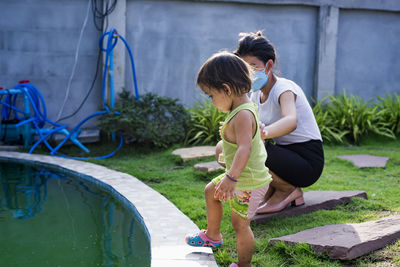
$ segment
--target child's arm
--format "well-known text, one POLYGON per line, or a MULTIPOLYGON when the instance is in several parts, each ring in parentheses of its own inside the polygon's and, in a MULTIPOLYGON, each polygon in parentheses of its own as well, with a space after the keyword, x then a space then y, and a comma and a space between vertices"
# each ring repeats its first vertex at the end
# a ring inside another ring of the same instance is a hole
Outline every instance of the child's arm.
MULTIPOLYGON (((242 110, 237 113, 235 117, 231 121, 232 125, 231 126, 234 131, 234 135, 236 140, 234 140, 238 147, 237 152, 236 152, 230 169, 228 172, 228 174, 236 179, 241 179, 239 178, 249 159, 252 147, 253 128, 254 116, 250 111, 246 110, 242 110)), ((215 198, 222 200, 228 200, 232 199, 234 191, 237 183, 227 177, 224 177, 216 186, 215 198)))

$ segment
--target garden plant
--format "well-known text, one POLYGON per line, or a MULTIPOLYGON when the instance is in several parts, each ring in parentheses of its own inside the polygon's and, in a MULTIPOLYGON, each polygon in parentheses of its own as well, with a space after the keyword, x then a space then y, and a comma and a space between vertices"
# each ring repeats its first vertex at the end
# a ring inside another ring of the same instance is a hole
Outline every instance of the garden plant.
POLYGON ((107 133, 119 131, 132 142, 144 144, 150 144, 159 147, 167 147, 177 143, 181 143, 185 138, 190 116, 186 109, 175 99, 159 96, 155 94, 149 93, 142 95, 139 101, 127 91, 123 91, 119 96, 119 100, 110 113, 100 118, 98 125, 100 129, 107 133))
POLYGON ((322 100, 317 102, 313 110, 317 121, 324 139, 328 141, 336 141, 340 143, 344 142, 344 138, 351 143, 358 144, 362 136, 373 133, 391 138, 396 138, 393 130, 398 128, 391 126, 394 124, 396 126, 399 122, 400 102, 396 105, 396 101, 388 94, 386 98, 378 97, 379 104, 371 100, 365 101, 359 96, 351 94, 348 97, 345 91, 342 95, 329 95, 322 100), (394 114, 394 116, 387 115, 394 114))

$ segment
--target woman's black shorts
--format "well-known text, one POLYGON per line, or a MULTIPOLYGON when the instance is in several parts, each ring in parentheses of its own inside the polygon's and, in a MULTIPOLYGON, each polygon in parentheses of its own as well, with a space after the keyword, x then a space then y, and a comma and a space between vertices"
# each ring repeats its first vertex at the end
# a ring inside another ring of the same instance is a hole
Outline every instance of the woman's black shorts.
POLYGON ((306 142, 287 145, 277 145, 266 141, 267 159, 265 165, 273 172, 281 178, 291 184, 297 187, 308 187, 318 180, 322 172, 324 165, 324 155, 322 142, 318 140, 312 140, 306 142))

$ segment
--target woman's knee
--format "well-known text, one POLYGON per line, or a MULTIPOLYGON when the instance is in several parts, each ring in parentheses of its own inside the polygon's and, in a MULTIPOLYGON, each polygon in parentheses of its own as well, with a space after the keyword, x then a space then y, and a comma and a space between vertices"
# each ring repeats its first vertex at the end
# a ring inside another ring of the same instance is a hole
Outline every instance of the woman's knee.
POLYGON ((219 156, 222 152, 222 141, 219 141, 216 146, 215 148, 215 152, 216 160, 219 161, 219 156))
POLYGON ((226 167, 223 157, 221 160, 221 158, 220 154, 221 156, 223 152, 222 145, 222 141, 219 141, 216 146, 215 150, 215 154, 216 160, 221 166, 225 168, 226 167))

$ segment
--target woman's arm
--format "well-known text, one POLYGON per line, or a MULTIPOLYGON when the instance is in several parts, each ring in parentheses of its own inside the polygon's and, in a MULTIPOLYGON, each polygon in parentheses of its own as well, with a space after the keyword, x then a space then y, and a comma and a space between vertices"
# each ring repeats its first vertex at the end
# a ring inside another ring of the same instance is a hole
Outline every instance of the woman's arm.
POLYGON ((275 122, 267 126, 264 126, 261 132, 261 139, 268 139, 283 136, 293 131, 297 128, 297 113, 295 104, 296 96, 292 91, 285 91, 280 95, 279 100, 280 105, 281 109, 282 118, 275 122))

